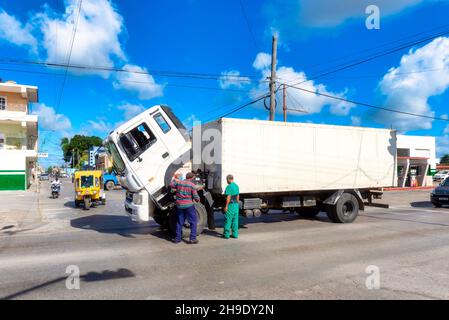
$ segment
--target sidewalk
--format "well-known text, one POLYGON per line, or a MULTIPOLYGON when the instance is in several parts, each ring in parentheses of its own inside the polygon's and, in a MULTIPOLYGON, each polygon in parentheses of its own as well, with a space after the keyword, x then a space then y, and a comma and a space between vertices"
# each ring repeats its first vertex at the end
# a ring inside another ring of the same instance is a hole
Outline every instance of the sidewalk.
POLYGON ((39 193, 37 184, 33 184, 28 191, 0 191, 0 234, 9 234, 17 232, 21 230, 26 229, 41 223, 41 218, 38 206, 38 197, 39 193))

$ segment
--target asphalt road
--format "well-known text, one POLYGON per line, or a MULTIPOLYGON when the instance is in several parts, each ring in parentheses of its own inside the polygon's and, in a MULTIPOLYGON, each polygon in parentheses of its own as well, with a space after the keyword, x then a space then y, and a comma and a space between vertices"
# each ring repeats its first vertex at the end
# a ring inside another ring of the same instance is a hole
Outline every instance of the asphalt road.
MULTIPOLYGON (((449 299, 449 208, 433 209, 428 201, 429 191, 389 192, 381 202, 391 203, 392 208, 386 209, 369 207, 353 224, 342 225, 331 223, 323 212, 314 220, 303 219, 294 214, 275 213, 253 220, 248 220, 238 240, 223 240, 213 233, 202 235, 198 245, 172 244, 155 223, 141 225, 133 224, 123 213, 124 192, 120 190, 108 192, 108 204, 86 211, 74 208, 72 184, 67 180, 63 186, 61 199, 49 199, 49 183, 43 183, 36 205, 34 222, 18 230, 0 234, 0 298, 15 299, 386 299, 449 299), (80 273, 80 289, 67 289, 68 266, 76 266, 80 273), (379 289, 367 289, 366 282, 371 270, 379 271, 379 283, 379 289)), ((4 209, 22 200, 11 195, 11 202, 3 201, 4 209)), ((218 226, 222 226, 221 214, 217 213, 218 226)))

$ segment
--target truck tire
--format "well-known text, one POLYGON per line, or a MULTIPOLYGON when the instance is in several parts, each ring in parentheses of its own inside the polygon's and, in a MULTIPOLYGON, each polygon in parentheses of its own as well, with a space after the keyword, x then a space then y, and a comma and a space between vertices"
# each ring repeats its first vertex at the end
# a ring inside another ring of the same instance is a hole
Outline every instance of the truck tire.
MULTIPOLYGON (((197 236, 201 235, 203 232, 207 223, 207 211, 204 205, 200 203, 196 203, 194 204, 197 215, 197 236)), ((171 212, 169 217, 170 231, 171 235, 174 236, 176 231, 176 207, 171 212)), ((190 227, 186 218, 182 232, 182 238, 190 238, 190 227)))
POLYGON ((330 220, 336 223, 351 223, 357 218, 359 210, 359 204, 357 199, 354 195, 347 193, 343 193, 335 205, 331 205, 326 208, 326 212, 330 220))
POLYGON ((303 207, 301 208, 297 208, 296 211, 301 217, 308 218, 313 218, 317 216, 320 212, 321 211, 320 208, 316 207, 303 207))
POLYGON ((86 197, 84 199, 84 208, 85 210, 89 210, 91 206, 92 203, 90 198, 86 197))
POLYGON ((169 229, 169 217, 166 215, 155 215, 153 218, 155 222, 161 226, 161 228, 165 229, 169 229))
POLYGON ((114 190, 115 186, 115 183, 112 181, 107 181, 105 185, 106 189, 109 191, 110 191, 114 190))

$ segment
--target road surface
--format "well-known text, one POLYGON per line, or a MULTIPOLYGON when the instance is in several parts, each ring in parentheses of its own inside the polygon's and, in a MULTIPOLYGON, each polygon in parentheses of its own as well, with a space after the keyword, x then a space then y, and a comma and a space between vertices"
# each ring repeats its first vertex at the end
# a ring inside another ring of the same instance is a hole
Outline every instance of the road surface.
MULTIPOLYGON (((247 221, 239 239, 224 240, 219 237, 223 220, 221 214, 217 213, 218 233, 209 232, 201 236, 199 245, 173 244, 155 222, 142 225, 134 224, 124 215, 123 206, 124 192, 119 189, 108 193, 108 204, 86 211, 74 208, 72 183, 64 181, 61 198, 49 199, 50 189, 47 182, 42 183, 37 201, 31 199, 28 207, 35 214, 21 228, 5 229, 0 235, 0 298, 7 299, 386 299, 449 299, 449 208, 433 209, 428 201, 429 191, 389 192, 381 202, 389 202, 393 208, 387 209, 369 207, 353 224, 332 224, 322 212, 315 220, 303 219, 294 214, 278 213, 247 221), (72 289, 77 283, 69 275, 76 275, 77 268, 80 274, 79 289, 72 289)), ((0 194, 4 210, 23 202, 25 197, 0 194)))

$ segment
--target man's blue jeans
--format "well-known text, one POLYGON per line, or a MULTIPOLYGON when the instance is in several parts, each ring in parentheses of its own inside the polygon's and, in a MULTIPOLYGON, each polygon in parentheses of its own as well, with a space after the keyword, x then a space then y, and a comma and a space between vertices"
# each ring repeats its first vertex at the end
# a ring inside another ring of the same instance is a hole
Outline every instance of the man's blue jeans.
POLYGON ((190 206, 192 207, 184 208, 186 209, 177 208, 177 214, 176 237, 176 241, 180 243, 182 236, 182 229, 186 219, 189 222, 191 231, 190 236, 190 240, 195 240, 197 236, 197 216, 196 211, 194 206, 190 206))

